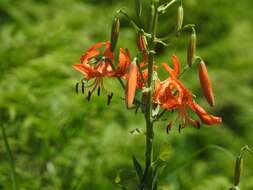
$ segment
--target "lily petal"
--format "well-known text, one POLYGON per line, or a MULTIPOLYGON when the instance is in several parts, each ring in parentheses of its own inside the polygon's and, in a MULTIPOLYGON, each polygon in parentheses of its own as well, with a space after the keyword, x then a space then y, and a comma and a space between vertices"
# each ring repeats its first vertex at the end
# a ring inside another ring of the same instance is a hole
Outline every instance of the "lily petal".
POLYGON ((192 102, 191 107, 197 114, 203 123, 208 124, 206 125, 220 124, 222 122, 222 118, 220 117, 215 116, 207 113, 202 107, 195 102, 192 102))
POLYGON ((177 56, 175 55, 172 56, 173 68, 176 75, 176 77, 178 77, 180 73, 180 62, 177 56))

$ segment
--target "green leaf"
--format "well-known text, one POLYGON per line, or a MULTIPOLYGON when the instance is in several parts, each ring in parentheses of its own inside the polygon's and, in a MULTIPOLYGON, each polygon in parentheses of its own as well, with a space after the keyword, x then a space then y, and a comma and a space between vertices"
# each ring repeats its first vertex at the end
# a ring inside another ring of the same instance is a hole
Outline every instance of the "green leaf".
POLYGON ((140 164, 137 159, 136 159, 134 155, 133 155, 132 159, 133 157, 133 164, 135 168, 135 169, 140 181, 142 180, 143 174, 143 170, 140 164))
POLYGON ((154 170, 153 172, 152 185, 152 190, 156 190, 157 188, 157 184, 158 174, 158 170, 160 165, 157 165, 154 170))

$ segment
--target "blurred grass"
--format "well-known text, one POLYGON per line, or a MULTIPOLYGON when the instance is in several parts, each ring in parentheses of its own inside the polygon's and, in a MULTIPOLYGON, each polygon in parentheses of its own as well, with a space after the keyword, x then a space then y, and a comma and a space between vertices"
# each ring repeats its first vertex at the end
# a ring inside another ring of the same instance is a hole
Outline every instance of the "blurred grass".
MULTIPOLYGON (((81 75, 72 69, 72 64, 77 63, 81 54, 94 42, 108 40, 113 15, 119 7, 124 6, 130 14, 134 14, 133 3, 129 1, 99 0, 28 0, 24 1, 6 0, 0 0, 0 115, 0 122, 7 125, 6 130, 14 156, 20 189, 42 190, 69 189, 117 189, 113 181, 119 170, 124 169, 131 169, 131 157, 134 153, 139 160, 143 160, 144 137, 130 134, 129 131, 138 127, 144 129, 144 121, 140 114, 135 115, 132 111, 126 111, 121 99, 123 95, 118 84, 110 80, 105 81, 107 89, 113 90, 115 95, 110 106, 106 106, 106 96, 92 97, 92 101, 88 103, 83 96, 75 94, 74 89, 75 82, 81 79, 81 75)), ((165 132, 166 122, 159 123, 156 129, 156 155, 163 144, 169 144, 171 148, 169 164, 161 175, 160 187, 165 190, 194 189, 227 190, 232 181, 233 169, 233 160, 222 152, 211 150, 204 152, 183 168, 172 173, 173 169, 200 149, 210 144, 223 146, 235 154, 239 151, 240 147, 246 144, 253 145, 252 135, 253 101, 252 89, 253 81, 253 54, 252 50, 253 14, 251 9, 253 5, 251 0, 237 1, 232 2, 228 0, 189 0, 184 2, 185 8, 185 23, 196 23, 198 34, 198 53, 206 60, 213 82, 217 103, 215 110, 209 108, 203 99, 197 99, 201 104, 210 111, 222 116, 224 121, 221 127, 203 128, 199 131, 190 127, 178 135, 176 127, 169 136, 165 132)), ((186 34, 177 43, 169 48, 157 47, 159 51, 158 64, 162 61, 170 61, 170 54, 177 53, 184 64, 188 39, 186 34)), ((0 189, 11 189, 8 161, 1 135, 0 140, 0 189)), ((134 33, 127 23, 123 20, 119 46, 128 47, 134 57, 136 47, 134 43, 135 38, 134 33)), ((160 24, 159 35, 165 35, 174 30, 173 25, 175 21, 175 6, 170 11, 159 19, 160 24)), ((251 190, 253 186, 253 159, 247 156, 241 184, 243 190, 251 190)), ((189 72, 183 78, 184 82, 192 89, 194 93, 201 96, 195 67, 193 72, 189 72)), ((160 72, 163 77, 165 72, 160 72)))

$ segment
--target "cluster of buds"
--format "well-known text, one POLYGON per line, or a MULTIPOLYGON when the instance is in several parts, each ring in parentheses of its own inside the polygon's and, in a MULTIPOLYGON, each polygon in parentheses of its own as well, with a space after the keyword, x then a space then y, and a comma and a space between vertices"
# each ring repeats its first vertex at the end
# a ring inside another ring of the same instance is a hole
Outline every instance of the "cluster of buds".
MULTIPOLYGON (((175 111, 179 114, 175 121, 169 121, 167 128, 167 133, 176 121, 179 125, 179 131, 189 125, 193 125, 198 129, 202 123, 209 125, 217 124, 221 123, 221 118, 207 113, 199 104, 197 104, 192 93, 184 84, 180 78, 181 74, 185 71, 181 71, 181 65, 179 59, 176 55, 172 55, 172 66, 166 63, 162 63, 162 65, 169 75, 167 79, 161 81, 158 76, 157 71, 160 66, 159 64, 153 65, 152 71, 156 77, 153 76, 151 88, 148 84, 149 72, 148 61, 149 63, 149 54, 154 52, 149 51, 149 48, 146 37, 147 37, 146 33, 141 30, 138 32, 137 41, 138 55, 141 54, 141 58, 137 57, 131 58, 128 49, 119 48, 119 55, 117 61, 115 61, 115 53, 117 50, 117 45, 120 29, 120 19, 117 15, 113 21, 111 32, 111 37, 110 42, 99 42, 91 47, 81 56, 80 63, 74 65, 74 68, 83 74, 83 81, 88 82, 86 87, 82 81, 82 93, 84 93, 84 88, 89 88, 87 99, 90 100, 93 93, 96 89, 98 97, 100 95, 100 91, 103 90, 107 91, 104 87, 103 82, 104 78, 108 77, 113 78, 117 78, 120 82, 125 91, 125 103, 127 108, 145 108, 148 100, 146 99, 147 92, 151 92, 151 101, 154 110, 158 110, 157 114, 151 114, 154 116, 154 120, 158 120, 166 111, 175 111), (196 113, 199 119, 193 119, 188 112, 191 110, 196 113), (136 96, 137 89, 142 92, 142 98, 138 99, 136 96), (160 108, 165 109, 159 113, 160 108), (101 47, 105 47, 103 52, 101 47)), ((215 101, 212 86, 205 63, 202 58, 196 56, 196 33, 194 27, 191 26, 191 34, 187 54, 187 64, 189 69, 198 58, 199 60, 199 66, 198 64, 200 85, 202 89, 203 94, 210 106, 215 106, 215 101)), ((183 30, 183 8, 181 4, 178 8, 177 25, 177 35, 183 30)), ((113 94, 111 91, 107 96, 108 100, 106 105, 110 104, 113 94)), ((78 93, 79 84, 78 82, 75 89, 78 93)), ((137 12, 141 15, 141 9, 137 12)))

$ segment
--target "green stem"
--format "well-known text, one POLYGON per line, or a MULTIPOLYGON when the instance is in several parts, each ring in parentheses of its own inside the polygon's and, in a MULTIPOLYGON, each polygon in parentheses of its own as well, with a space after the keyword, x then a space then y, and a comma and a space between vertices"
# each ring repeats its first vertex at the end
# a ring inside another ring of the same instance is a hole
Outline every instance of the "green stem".
POLYGON ((3 125, 1 125, 1 129, 3 137, 4 143, 7 153, 10 165, 11 173, 12 188, 13 190, 17 190, 18 189, 17 187, 17 183, 15 171, 15 167, 13 155, 12 155, 10 147, 8 141, 5 131, 5 129, 3 125))
MULTIPOLYGON (((151 165, 153 160, 153 142, 154 134, 153 130, 152 111, 152 90, 149 90, 147 94, 147 99, 145 111, 146 129, 146 143, 145 164, 145 169, 143 178, 143 182, 142 187, 144 184, 144 189, 148 190, 152 190, 152 186, 151 182, 152 182, 153 173, 151 165)), ((151 7, 151 17, 152 19, 150 20, 151 24, 151 39, 149 42, 149 49, 150 51, 148 59, 148 79, 147 88, 151 88, 152 87, 153 75, 153 67, 155 59, 154 59, 156 32, 157 29, 158 15, 156 2, 152 2, 151 7)))

